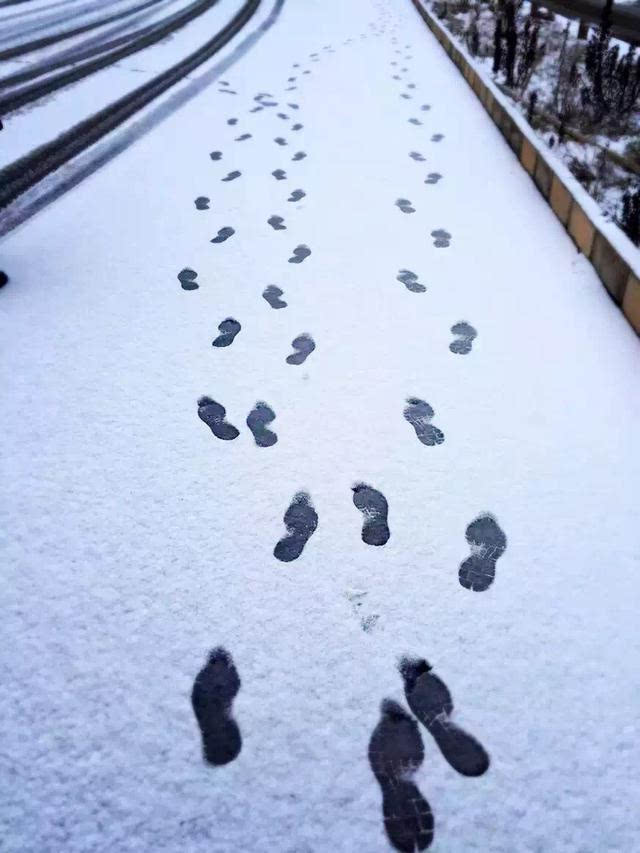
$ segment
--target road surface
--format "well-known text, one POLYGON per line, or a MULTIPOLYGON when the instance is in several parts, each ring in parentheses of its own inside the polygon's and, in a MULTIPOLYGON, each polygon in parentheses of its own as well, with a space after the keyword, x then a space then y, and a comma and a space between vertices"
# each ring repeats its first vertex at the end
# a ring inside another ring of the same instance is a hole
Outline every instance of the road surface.
POLYGON ((3 851, 106 851, 301 853, 432 849, 441 853, 630 851, 638 845, 638 654, 639 343, 410 2, 288 0, 243 53, 233 51, 274 9, 264 0, 257 17, 179 91, 206 80, 195 97, 129 136, 119 154, 2 238, 0 256, 12 279, 1 291, 3 645, 0 684, 3 851))

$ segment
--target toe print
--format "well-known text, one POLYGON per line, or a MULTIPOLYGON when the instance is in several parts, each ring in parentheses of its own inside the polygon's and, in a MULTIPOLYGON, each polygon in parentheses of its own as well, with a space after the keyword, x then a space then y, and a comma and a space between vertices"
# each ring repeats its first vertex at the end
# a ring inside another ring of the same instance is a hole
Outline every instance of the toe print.
POLYGON ((301 365, 315 349, 315 343, 310 335, 305 333, 298 336, 292 341, 292 347, 297 351, 286 357, 286 362, 291 365, 301 365))
POLYGON ((196 198, 194 203, 197 210, 209 210, 210 199, 201 195, 200 197, 196 198))
POLYGON ((227 176, 221 179, 224 182, 229 182, 234 180, 241 176, 241 172, 237 170, 236 170, 229 172, 227 176))
POLYGON ((476 739, 454 723, 450 718, 454 707, 451 695, 445 683, 433 673, 430 665, 423 659, 406 659, 401 660, 399 669, 404 680, 405 694, 410 709, 420 722, 425 726, 436 742, 443 756, 453 769, 464 776, 475 777, 482 775, 488 770, 490 762, 488 754, 476 739))
POLYGON ((227 318, 219 324, 218 329, 221 333, 212 343, 212 347, 226 347, 230 346, 241 329, 241 324, 236 320, 232 318, 227 318))
POLYGON ((268 224, 275 230, 286 230, 286 226, 283 224, 284 220, 282 216, 272 215, 268 220, 268 224))
POLYGON ((222 152, 220 151, 214 151, 210 153, 210 159, 214 161, 218 161, 222 159, 222 152))
POLYGON ((306 193, 301 189, 294 189, 291 194, 287 200, 289 202, 296 202, 300 200, 306 196, 306 193))
POLYGON ((287 302, 280 299, 284 292, 279 288, 273 285, 269 285, 263 292, 263 297, 273 309, 278 309, 287 307, 287 302))
POLYGON ((219 230, 217 236, 213 238, 210 242, 215 244, 219 244, 224 242, 232 236, 235 232, 234 228, 226 226, 219 230))
POLYGON ((406 199, 400 198, 396 200, 395 205, 404 213, 414 213, 415 209, 410 201, 406 199))
POLYGON ((451 332, 459 337, 450 343, 449 348, 452 353, 459 354, 468 354, 472 349, 473 340, 477 337, 477 332, 474 327, 464 321, 454 324, 451 328, 451 332))
POLYGON ((409 153, 410 158, 418 162, 424 162, 425 158, 422 154, 418 152, 413 151, 409 153))
POLYGON ((318 526, 318 516, 307 493, 301 492, 295 495, 284 516, 284 523, 288 534, 278 542, 274 549, 274 556, 280 561, 289 562, 299 558, 307 542, 318 526))
POLYGON ((300 244, 293 250, 292 255, 288 260, 288 262, 294 264, 298 264, 302 263, 305 259, 311 255, 311 251, 307 245, 300 244))
POLYGON ((421 399, 412 397, 407 399, 407 405, 404 410, 404 417, 413 427, 420 442, 427 446, 433 446, 442 444, 445 439, 443 432, 431 423, 434 413, 433 408, 425 401, 421 399))
POLYGON ((449 247, 451 239, 451 234, 443 229, 437 229, 433 231, 432 230, 431 235, 434 239, 434 246, 439 247, 449 247))
POLYGON ((199 284, 195 280, 197 277, 197 272, 189 268, 184 268, 177 276, 183 290, 191 291, 199 288, 199 284))
POLYGON ((466 538, 471 550, 471 555, 459 566, 459 583, 468 590, 477 591, 486 591, 494 581, 497 561, 506 549, 507 539, 494 517, 490 513, 485 513, 476 518, 466 529, 466 538))
POLYGON ((292 158, 292 161, 300 161, 306 158, 307 154, 303 151, 298 151, 300 152, 296 152, 292 158))
POLYGON ((208 397, 204 396, 198 400, 198 416, 210 429, 214 436, 225 441, 232 440, 238 437, 239 433, 236 427, 226 421, 226 411, 225 407, 208 397))
POLYGON ((427 179, 423 182, 426 184, 437 184, 442 177, 443 176, 436 172, 433 172, 428 175, 427 179))
POLYGON ((253 435, 256 445, 263 448, 273 446, 278 441, 276 433, 269 429, 267 425, 275 420, 275 414, 268 404, 258 401, 246 419, 246 423, 253 435))
POLYGON ((281 169, 276 169, 271 173, 276 179, 277 180, 285 180, 287 176, 285 171, 281 169))
POLYGON ((398 272, 397 280, 403 283, 408 290, 415 293, 421 293, 426 291, 426 287, 418 281, 418 275, 409 270, 403 269, 398 272))
POLYGON ((354 505, 364 516, 362 531, 362 539, 367 545, 380 546, 385 545, 389 539, 390 535, 388 524, 388 504, 384 495, 379 491, 364 483, 360 483, 351 489, 354 493, 353 498, 354 505))
POLYGON ((205 760, 210 764, 217 766, 224 765, 234 760, 241 751, 242 742, 239 727, 231 715, 232 703, 241 686, 241 682, 231 656, 224 648, 215 648, 209 654, 207 662, 196 677, 191 696, 192 705, 201 733, 203 753, 205 760))
POLYGON ((286 140, 282 137, 276 137, 274 140, 277 144, 281 146, 285 146, 288 144, 286 140))
POLYGON ((433 815, 429 804, 411 779, 424 760, 424 747, 417 723, 394 701, 387 699, 381 703, 381 718, 373 732, 369 744, 368 755, 371 768, 380 786, 383 800, 382 807, 385 829, 390 842, 396 850, 411 853, 427 849, 433 841, 434 827, 433 815))

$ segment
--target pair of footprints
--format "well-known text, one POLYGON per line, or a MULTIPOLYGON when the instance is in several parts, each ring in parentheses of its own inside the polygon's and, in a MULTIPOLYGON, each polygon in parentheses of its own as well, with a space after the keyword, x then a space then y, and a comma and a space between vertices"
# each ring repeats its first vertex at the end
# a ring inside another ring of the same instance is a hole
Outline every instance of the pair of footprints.
MULTIPOLYGON (((311 336, 305 333, 292 340, 294 351, 285 359, 288 364, 301 365, 315 349, 315 342, 311 336)), ((212 347, 223 348, 231 345, 241 330, 241 324, 233 318, 226 318, 217 326, 220 333, 212 342, 212 347)), ((286 307, 287 303, 278 298, 283 292, 275 286, 269 286, 262 294, 273 308, 286 307)))
MULTIPOLYGON (((204 396, 198 400, 198 416, 209 428, 216 438, 226 441, 237 439, 240 433, 237 428, 226 420, 226 408, 209 397, 204 396)), ((246 423, 254 438, 256 445, 260 447, 270 447, 277 443, 278 439, 277 434, 267 426, 275 420, 276 414, 266 402, 258 401, 247 417, 246 423)))
MULTIPOLYGON (((279 540, 274 549, 274 556, 282 562, 290 562, 296 560, 302 553, 306 544, 317 528, 318 524, 318 515, 311 501, 309 494, 305 492, 299 492, 293 498, 283 518, 287 533, 279 540)), ((363 513, 362 539, 366 544, 379 546, 386 544, 390 535, 387 519, 388 513, 388 505, 386 499, 382 493, 364 483, 358 483, 352 488, 354 505, 363 513)))
MULTIPOLYGON (((390 842, 397 851, 426 850, 434 839, 434 818, 430 805, 413 781, 413 776, 424 760, 425 749, 417 722, 401 705, 388 698, 381 703, 381 718, 371 736, 368 753, 371 768, 381 788, 384 826, 390 842)), ((479 777, 487 771, 490 765, 489 755, 477 739, 455 724, 451 718, 454 708, 452 697, 445 683, 434 672, 426 660, 405 658, 400 663, 399 670, 404 682, 405 697, 412 713, 431 735, 444 758, 455 771, 467 777, 479 777)))
MULTIPOLYGON (((193 201, 197 210, 210 210, 210 197, 200 196, 193 201)), ((267 222, 276 230, 281 230, 287 227, 283 225, 284 219, 274 215, 267 222)), ((302 189, 294 189, 287 200, 289 202, 297 202, 307 195, 302 189)), ((227 237, 234 233, 232 228, 227 235, 227 237)), ((223 240, 212 240, 212 242, 223 242, 223 240)), ((222 232, 218 232, 219 238, 222 232)))
MULTIPOLYGON (((431 807, 412 779, 424 759, 424 746, 417 721, 395 701, 386 698, 381 704, 381 717, 370 738, 368 749, 369 763, 382 792, 382 810, 385 829, 390 842, 396 850, 411 852, 428 848, 434 838, 434 820, 431 807)), ((452 721, 454 706, 450 692, 425 659, 403 659, 400 664, 406 700, 412 712, 434 739, 442 755, 455 771, 467 777, 480 777, 490 766, 490 757, 479 741, 452 721)), ((241 680, 230 653, 221 646, 211 651, 204 666, 196 676, 191 694, 192 707, 200 731, 203 759, 212 766, 224 766, 238 757, 242 748, 242 738, 239 726, 233 716, 233 702, 241 687, 241 680)))

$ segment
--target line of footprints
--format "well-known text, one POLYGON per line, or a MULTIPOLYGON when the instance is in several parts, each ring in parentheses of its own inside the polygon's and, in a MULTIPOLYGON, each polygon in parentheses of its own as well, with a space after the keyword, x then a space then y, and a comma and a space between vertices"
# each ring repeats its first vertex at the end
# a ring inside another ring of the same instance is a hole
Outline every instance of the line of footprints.
MULTIPOLYGON (((383 699, 380 706, 380 718, 369 739, 368 756, 371 769, 381 789, 383 822, 388 838, 395 849, 409 852, 429 848, 434 836, 434 818, 431 806, 412 779, 424 760, 425 749, 418 722, 427 730, 445 761, 458 773, 466 777, 479 777, 487 771, 490 765, 489 755, 480 742, 451 719, 454 709, 452 696, 445 682, 435 674, 425 658, 407 658, 400 659, 398 667, 410 713, 392 699, 383 699)), ((196 676, 191 695, 192 708, 200 731, 203 757, 206 762, 214 766, 223 766, 237 758, 243 748, 240 728, 233 715, 233 702, 241 687, 241 680, 231 654, 223 647, 211 649, 205 664, 196 676)))
MULTIPOLYGON (((469 777, 481 776, 489 769, 489 756, 478 740, 452 722, 453 702, 449 690, 424 659, 405 658, 398 664, 410 713, 391 698, 381 701, 380 719, 371 736, 368 749, 369 763, 382 792, 382 814, 387 837, 394 848, 400 851, 425 850, 434 838, 434 818, 429 804, 412 779, 426 755, 418 722, 428 731, 446 761, 456 772, 469 777)), ((242 684, 230 653, 218 646, 209 653, 206 664, 196 676, 190 700, 200 730, 204 760, 215 767, 227 764, 239 756, 242 746, 241 730, 232 715, 232 703, 242 684)), ((464 589, 479 592, 486 591, 494 581, 497 561, 506 549, 507 538, 492 514, 483 512, 465 528, 470 554, 458 566, 458 582, 464 589)), ((283 517, 286 532, 274 546, 274 558, 287 563, 299 558, 320 522, 309 494, 302 490, 294 496, 283 517)), ((362 516, 362 542, 379 547, 390 541, 389 506, 384 493, 360 481, 352 487, 352 502, 362 516)), ((445 442, 445 433, 434 423, 435 409, 422 398, 408 397, 402 414, 423 446, 434 447, 445 442)), ((216 438, 225 441, 237 439, 241 431, 227 420, 225 406, 208 396, 198 399, 198 416, 216 438)), ((258 400, 245 420, 258 448, 274 447, 279 436, 271 427, 277 416, 269 404, 258 400)), ((465 320, 452 324, 449 350, 458 356, 471 353, 477 330, 465 320)), ((311 335, 303 332, 291 341, 292 351, 285 359, 288 365, 302 365, 317 347, 311 335)), ((212 347, 230 347, 241 332, 241 323, 231 316, 221 320, 212 347)), ((400 268, 396 278, 410 293, 426 293, 427 287, 415 272, 400 268)), ((274 311, 288 307, 282 289, 270 283, 261 295, 274 311)), ((186 267, 177 276, 184 291, 198 290, 198 272, 186 267)), ((251 114, 280 106, 271 93, 256 94, 251 114)), ((293 249, 287 262, 301 265, 311 254, 311 249, 302 243, 293 249)), ((435 248, 448 248, 452 235, 441 227, 431 232, 435 248)), ((234 227, 222 226, 210 243, 223 244, 235 235, 234 227)), ((298 77, 312 73, 294 62, 296 73, 288 78, 286 92, 295 91, 298 77)), ((287 231, 285 218, 275 214, 266 221, 274 231, 287 231)), ((405 214, 414 214, 417 208, 407 198, 398 198, 394 204, 405 214)), ((196 210, 210 210, 211 199, 201 195, 194 200, 196 210)), ((294 204, 307 196, 304 189, 293 189, 286 200, 294 204)), ((379 618, 376 613, 361 620, 363 630, 369 631, 379 618)), ((356 613, 364 592, 354 592, 347 595, 356 613)), ((423 183, 434 186, 443 178, 438 172, 430 172, 423 183)), ((224 182, 235 181, 243 175, 236 168, 219 179, 224 182)), ((408 82, 400 97, 411 101, 416 85, 408 82)), ((276 181, 288 180, 287 170, 278 167, 271 173, 276 181)), ((238 94, 223 80, 218 91, 231 96, 238 94)), ((420 164, 427 159, 418 151, 410 151, 409 157, 420 164)), ((294 153, 290 160, 297 163, 307 157, 305 150, 294 153)), ((282 149, 288 146, 286 137, 276 136, 273 142, 282 149)), ((371 34, 381 38, 385 31, 370 23, 371 34)), ((212 151, 209 156, 214 163, 223 159, 222 151, 212 151)), ((234 138, 237 143, 253 138, 247 131, 234 138)), ((423 126, 422 120, 413 116, 407 120, 414 126, 423 126)), ((391 76, 401 82, 407 66, 391 76)), ((289 129, 296 133, 304 128, 298 120, 289 129)), ((297 113, 300 105, 288 101, 287 109, 297 113)), ((281 111, 276 117, 287 122, 291 114, 281 111)), ((430 140, 440 143, 444 134, 434 133, 430 140)), ((320 54, 312 53, 310 61, 320 62, 320 54)), ((234 127, 239 121, 233 116, 226 123, 234 127)), ((323 48, 325 53, 335 53, 329 44, 323 48)), ((422 104, 421 112, 430 110, 430 104, 422 104)), ((403 61, 411 61, 411 54, 404 54, 403 61)))

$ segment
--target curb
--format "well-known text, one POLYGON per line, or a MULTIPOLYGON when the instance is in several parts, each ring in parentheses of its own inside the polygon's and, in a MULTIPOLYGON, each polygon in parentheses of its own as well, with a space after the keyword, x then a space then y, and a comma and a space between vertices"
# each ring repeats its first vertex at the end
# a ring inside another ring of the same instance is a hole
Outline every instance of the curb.
POLYGON ((640 333, 640 253, 623 232, 612 223, 605 223, 604 229, 595 223, 602 215, 597 206, 564 165, 550 162, 545 155, 543 145, 526 123, 525 119, 509 106, 505 98, 490 80, 476 70, 465 51, 456 46, 451 37, 419 0, 411 0, 417 11, 470 86, 522 165, 577 247, 590 262, 611 297, 639 336, 640 333))

